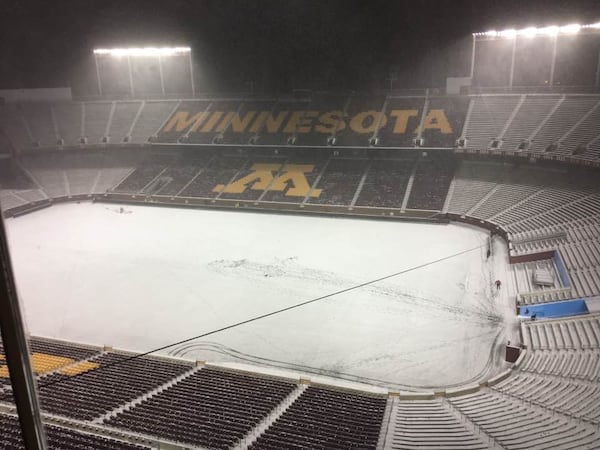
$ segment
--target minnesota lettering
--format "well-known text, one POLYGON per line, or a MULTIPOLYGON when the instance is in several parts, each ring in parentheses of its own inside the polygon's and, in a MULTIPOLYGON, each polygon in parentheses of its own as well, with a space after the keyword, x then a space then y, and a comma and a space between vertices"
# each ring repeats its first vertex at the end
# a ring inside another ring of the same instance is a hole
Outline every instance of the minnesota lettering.
MULTIPOLYGON (((248 132, 253 133, 285 133, 289 134, 314 132, 325 134, 337 133, 346 129, 358 134, 372 134, 378 129, 382 129, 388 126, 392 133, 397 134, 411 133, 417 135, 421 130, 419 124, 421 118, 418 109, 394 109, 385 113, 373 110, 363 111, 347 118, 340 110, 322 112, 313 110, 297 111, 280 111, 274 113, 270 111, 248 111, 242 114, 232 111, 203 111, 199 112, 181 111, 174 112, 161 131, 165 133, 172 132, 198 133, 221 132, 226 131, 236 133, 248 132)), ((422 130, 436 130, 443 134, 452 134, 453 130, 443 109, 430 109, 423 119, 422 130)))

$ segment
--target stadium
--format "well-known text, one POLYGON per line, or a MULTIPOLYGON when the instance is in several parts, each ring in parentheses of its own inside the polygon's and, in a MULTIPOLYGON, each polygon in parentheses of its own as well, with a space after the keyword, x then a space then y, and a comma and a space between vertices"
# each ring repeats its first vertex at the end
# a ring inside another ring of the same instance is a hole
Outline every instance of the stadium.
MULTIPOLYGON (((45 442, 39 449, 595 449, 600 441, 600 22, 472 32, 464 76, 445 76, 445 88, 363 90, 299 89, 285 93, 205 91, 191 46, 97 47, 91 53, 86 96, 69 88, 0 89, 0 200, 21 312, 27 325, 29 363, 35 379, 45 442)), ((0 449, 30 448, 9 348, 10 337, 3 324, 0 352, 0 449)))

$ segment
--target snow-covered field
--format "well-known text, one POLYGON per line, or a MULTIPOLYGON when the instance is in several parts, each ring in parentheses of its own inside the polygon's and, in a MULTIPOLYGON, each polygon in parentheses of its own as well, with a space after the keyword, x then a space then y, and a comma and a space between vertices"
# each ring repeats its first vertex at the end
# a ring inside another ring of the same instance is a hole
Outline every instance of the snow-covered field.
POLYGON ((493 255, 486 260, 487 232, 461 225, 430 225, 396 222, 134 206, 82 203, 60 205, 7 221, 13 261, 20 296, 31 334, 142 351, 146 351, 418 265, 470 249, 476 250, 402 275, 163 351, 169 354, 229 364, 252 364, 302 372, 309 377, 317 374, 396 389, 411 390, 466 384, 491 375, 501 370, 502 348, 516 319, 505 288, 498 292, 490 286, 495 278, 506 279, 507 254, 501 241, 495 242, 493 255))

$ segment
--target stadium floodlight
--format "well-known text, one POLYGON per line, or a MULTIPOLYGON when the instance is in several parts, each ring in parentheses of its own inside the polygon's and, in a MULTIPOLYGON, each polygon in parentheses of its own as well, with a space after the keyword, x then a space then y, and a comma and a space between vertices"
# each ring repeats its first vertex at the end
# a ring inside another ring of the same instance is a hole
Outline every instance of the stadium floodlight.
MULTIPOLYGON (((537 37, 542 37, 551 38, 553 42, 552 55, 549 84, 553 85, 555 67, 557 51, 557 43, 560 36, 572 36, 584 31, 595 32, 600 31, 600 22, 595 23, 582 25, 583 24, 574 23, 562 25, 553 25, 542 27, 538 27, 532 26, 520 29, 488 30, 490 31, 472 33, 473 42, 472 44, 470 77, 473 78, 475 71, 475 60, 477 40, 500 39, 513 40, 512 45, 512 52, 510 73, 509 80, 509 86, 512 86, 515 63, 515 55, 517 51, 517 39, 531 39, 537 37)), ((597 79, 596 85, 600 85, 600 62, 599 60, 596 77, 597 79)))
POLYGON ((98 48, 93 50, 96 68, 99 94, 103 95, 102 85, 97 57, 108 56, 120 58, 125 57, 127 60, 129 75, 130 95, 135 96, 135 89, 132 72, 131 63, 131 58, 144 57, 157 58, 158 62, 161 90, 164 96, 165 90, 162 66, 163 62, 160 58, 178 55, 187 55, 189 60, 190 83, 193 96, 195 92, 191 47, 180 47, 133 47, 111 48, 98 48))
POLYGON ((471 33, 475 37, 483 36, 488 37, 493 37, 512 38, 519 36, 531 38, 539 35, 552 36, 556 36, 560 34, 577 34, 583 29, 600 29, 600 23, 595 23, 593 24, 584 25, 576 24, 569 24, 562 26, 533 27, 529 27, 517 30, 513 29, 508 29, 499 31, 493 30, 483 32, 471 33))
POLYGON ((497 36, 509 38, 514 38, 517 34, 517 30, 513 29, 506 29, 508 30, 503 30, 497 33, 497 36))
POLYGON ((561 28, 557 26, 547 26, 549 27, 539 28, 537 30, 538 34, 550 36, 556 36, 560 33, 561 28))
POLYGON ((538 28, 534 27, 529 27, 518 31, 517 34, 524 37, 531 38, 535 37, 538 33, 538 28))
POLYGON ((581 29, 581 25, 577 24, 568 24, 570 25, 562 26, 560 28, 560 32, 564 34, 574 34, 578 33, 581 29))
POLYGON ((148 56, 152 57, 163 56, 168 56, 192 52, 190 47, 162 47, 158 48, 154 47, 144 47, 142 48, 126 48, 98 49, 94 49, 94 54, 99 55, 108 55, 120 57, 121 56, 148 56))

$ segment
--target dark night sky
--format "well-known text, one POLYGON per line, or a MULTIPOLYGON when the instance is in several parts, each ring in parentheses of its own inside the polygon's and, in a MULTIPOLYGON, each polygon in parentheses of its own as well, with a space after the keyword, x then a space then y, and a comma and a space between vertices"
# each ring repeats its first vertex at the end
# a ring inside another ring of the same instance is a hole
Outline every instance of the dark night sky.
POLYGON ((0 0, 0 88, 35 87, 74 85, 84 78, 90 66, 91 48, 104 46, 191 44, 205 90, 243 90, 245 82, 253 81, 257 90, 274 91, 296 88, 365 89, 382 87, 391 67, 397 67, 399 74, 398 86, 408 87, 442 86, 446 75, 463 75, 469 56, 470 32, 504 28, 574 23, 600 22, 600 0, 510 0, 502 1, 472 0, 357 1, 353 0, 315 1, 287 0, 167 0, 0 0))

